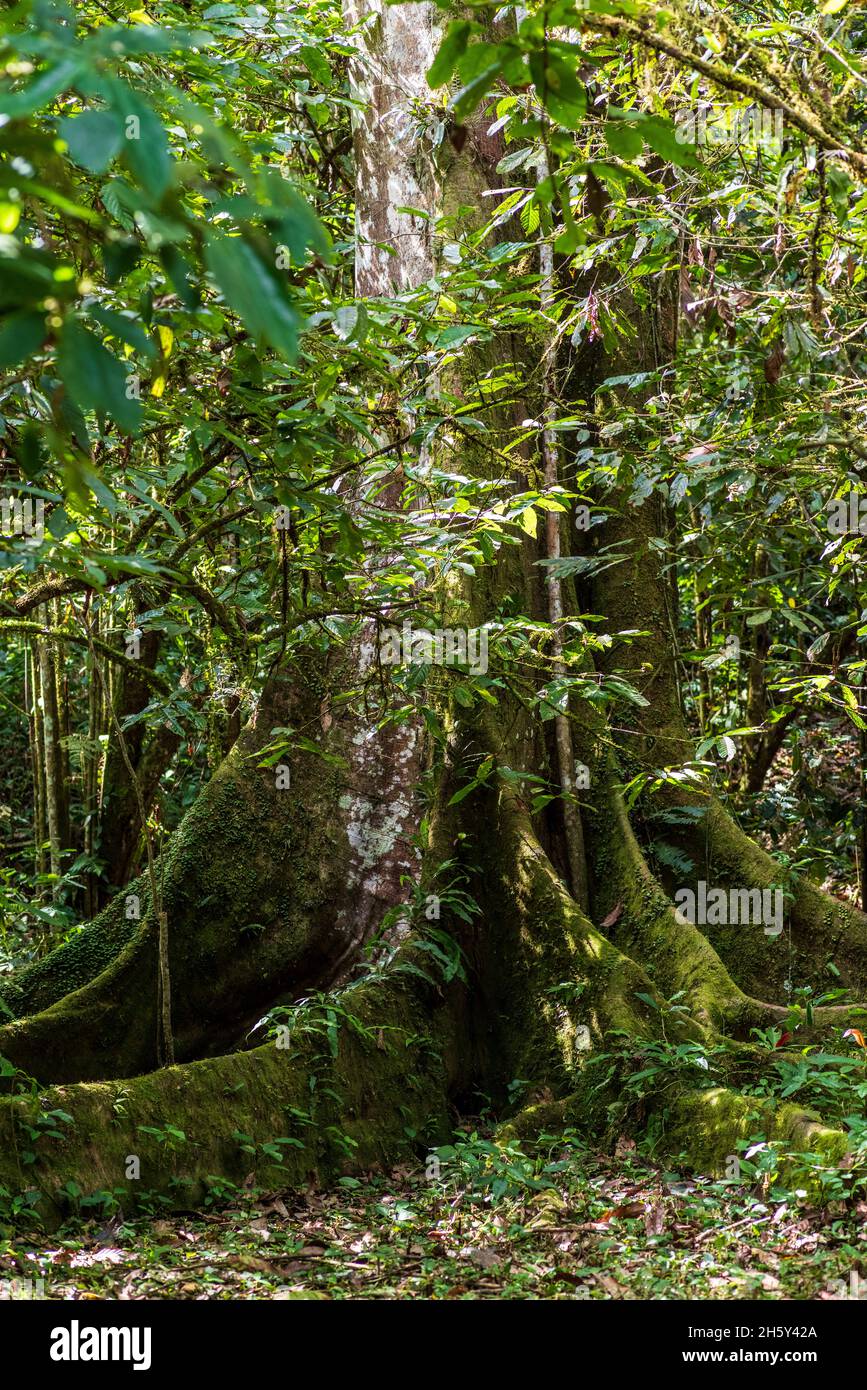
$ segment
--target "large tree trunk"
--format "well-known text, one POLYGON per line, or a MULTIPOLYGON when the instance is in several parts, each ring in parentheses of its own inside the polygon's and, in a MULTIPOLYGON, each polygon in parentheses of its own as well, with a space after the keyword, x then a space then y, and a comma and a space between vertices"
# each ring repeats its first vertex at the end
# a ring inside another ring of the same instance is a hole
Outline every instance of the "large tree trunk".
MULTIPOLYGON (((421 864, 412 847, 424 747, 415 722, 382 724, 383 709, 335 699, 339 692, 370 684, 369 632, 324 665, 313 648, 271 674, 256 713, 155 866, 160 902, 154 904, 147 876, 129 885, 77 939, 0 986, 0 997, 17 1018, 0 1030, 0 1054, 53 1088, 42 1101, 73 1116, 63 1142, 37 1145, 37 1163, 21 1168, 18 1139, 35 1103, 19 1096, 0 1102, 0 1185, 37 1188, 51 1211, 70 1177, 85 1191, 123 1186, 125 1155, 142 1152, 141 1125, 175 1124, 188 1138, 180 1149, 150 1143, 144 1154, 143 1184, 188 1202, 209 1174, 246 1175, 251 1159, 228 1134, 240 1130, 259 1145, 288 1134, 287 1110, 311 1111, 303 1142, 276 1172, 260 1165, 256 1176, 288 1181, 393 1160, 417 1143, 445 1137, 450 1112, 480 1090, 504 1104, 510 1080, 528 1082, 527 1107, 512 1122, 519 1132, 560 1119, 598 1131, 619 1087, 615 1076, 601 1092, 589 1087, 585 1056, 613 1029, 639 1040, 660 1035, 662 1014, 647 1001, 681 992, 692 1016, 668 1018, 668 1035, 712 1041, 724 1032, 738 1040, 783 1015, 781 950, 758 930, 745 950, 743 929, 704 932, 675 916, 667 883, 656 881, 627 814, 619 785, 634 770, 680 765, 693 754, 678 695, 671 587, 651 541, 666 534, 671 520, 650 506, 621 509, 602 542, 622 541, 628 558, 596 580, 594 604, 615 631, 648 631, 610 656, 650 702, 616 743, 589 707, 570 710, 575 754, 591 769, 590 789, 581 793, 588 873, 586 913, 568 890, 571 837, 559 801, 535 819, 509 782, 492 778, 455 805, 451 799, 483 760, 559 781, 558 749, 506 695, 497 711, 449 710, 450 735, 421 864), (340 983, 388 909, 407 900, 406 876, 435 892, 434 873, 445 859, 465 874, 478 909, 469 923, 443 899, 440 924, 463 954, 464 974, 436 978, 421 922, 379 973, 343 988, 326 1049, 320 1031, 297 1029, 290 1047, 231 1051, 268 1006, 340 983), (158 912, 167 916, 176 1066, 158 1071, 158 912), (303 730, 316 749, 267 758, 274 729, 303 730), (140 899, 141 919, 127 915, 130 897, 140 899), (288 766, 289 786, 280 788, 279 766, 288 766)), ((397 207, 435 208, 438 185, 457 203, 477 200, 498 157, 481 128, 438 176, 409 137, 433 49, 433 7, 385 5, 359 50, 354 80, 367 105, 357 124, 359 293, 389 296, 430 277, 434 254, 427 222, 397 207)), ((757 1105, 726 1089, 691 1093, 673 1107, 650 1087, 645 1104, 666 1116, 668 1148, 714 1166, 748 1130, 757 1105)), ((694 876, 761 887, 772 880, 773 862, 741 834, 718 804, 708 798, 677 832, 694 859, 694 876)), ((832 946, 856 984, 865 983, 866 920, 803 885, 797 887, 789 926, 798 951, 813 959, 832 946)), ((529 537, 488 575, 447 600, 475 625, 489 618, 500 594, 522 591, 529 614, 549 618, 529 537)), ((767 1134, 808 1136, 812 1147, 839 1155, 846 1139, 790 1105, 765 1114, 767 1134)), ((675 326, 663 295, 652 322, 639 321, 637 343, 673 345, 675 326)), ((612 367, 599 361, 583 365, 582 396, 612 367)), ((745 1042, 735 1054, 741 1075, 762 1064, 745 1042)), ((685 798, 668 791, 665 805, 676 808, 685 798)))

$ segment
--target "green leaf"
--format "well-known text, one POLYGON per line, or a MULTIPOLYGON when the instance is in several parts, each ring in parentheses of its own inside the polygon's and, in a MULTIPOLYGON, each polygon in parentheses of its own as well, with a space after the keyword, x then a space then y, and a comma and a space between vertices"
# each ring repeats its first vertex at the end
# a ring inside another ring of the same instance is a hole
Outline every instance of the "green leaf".
POLYGON ((126 433, 135 433, 140 426, 141 408, 139 401, 127 397, 127 374, 122 365, 102 344, 96 337, 77 320, 73 319, 65 323, 61 332, 57 353, 57 368, 64 386, 76 404, 82 409, 110 415, 126 433))
POLYGON ((678 140, 675 126, 671 121, 658 117, 651 117, 642 123, 642 131, 649 146, 664 160, 681 167, 694 167, 698 163, 693 146, 678 140))
POLYGON ((81 56, 63 58, 58 64, 42 72, 23 90, 15 93, 0 93, 0 118, 5 117, 10 120, 28 116, 51 101, 74 83, 82 71, 83 63, 81 56))
POLYGON ((299 51, 299 55, 315 81, 324 86, 330 84, 332 77, 331 67, 324 55, 319 49, 311 45, 303 45, 299 51))
POLYGON ((42 314, 35 312, 22 312, 8 316, 0 327, 0 368, 8 368, 16 365, 38 350, 46 336, 45 318, 42 314))
POLYGON ((577 77, 574 71, 563 59, 556 55, 549 55, 546 66, 544 56, 540 53, 534 53, 530 59, 530 66, 538 97, 555 121, 569 130, 579 130, 584 118, 587 104, 586 86, 577 77))
POLYGON ((640 132, 636 127, 623 122, 607 122, 604 127, 604 135, 609 148, 614 155, 629 161, 635 159, 641 152, 644 146, 644 141, 640 132))
POLYGON ((287 180, 278 174, 269 173, 265 178, 264 185, 276 205, 281 209, 285 209, 285 215, 270 224, 273 234, 288 251, 294 264, 303 264, 309 249, 324 257, 330 256, 331 246, 328 234, 308 203, 287 180))
POLYGON ((455 793, 453 794, 448 803, 449 806, 457 805, 478 788, 479 784, 478 780, 473 780, 466 784, 455 793))
POLYGON ((452 99, 450 105, 456 120, 460 123, 471 113, 494 83, 501 71, 501 62, 498 60, 485 69, 477 76, 463 87, 452 99))
POLYGON ((123 122, 124 134, 122 145, 122 156, 126 165, 145 192, 157 201, 161 199, 171 181, 172 161, 166 133, 161 122, 153 110, 136 92, 116 80, 111 85, 113 106, 123 122))
POLYGON ((103 173, 124 144, 124 127, 115 111, 90 111, 76 117, 63 118, 59 123, 59 133, 68 145, 70 156, 78 164, 95 174, 103 173))
POLYGON ((137 320, 101 306, 90 306, 88 312, 114 336, 136 350, 151 358, 157 356, 157 349, 153 341, 145 332, 137 320))
POLYGON ((427 82, 432 89, 442 85, 450 79, 459 59, 465 51, 474 26, 470 21, 453 21, 450 25, 427 75, 427 82))
POLYGON ((519 520, 521 527, 528 536, 535 540, 537 536, 537 514, 532 507, 527 507, 521 514, 519 520))
POLYGON ((160 248, 159 254, 162 265, 181 301, 188 308, 197 308, 202 298, 194 281, 191 267, 175 245, 167 245, 160 248))
POLYGON ((636 997, 654 1009, 659 1011, 659 1003, 651 996, 642 992, 636 992, 635 998, 636 997))
POLYGON ((242 236, 232 237, 209 230, 206 235, 205 258, 207 267, 220 289, 228 305, 237 312, 246 326, 256 339, 272 346, 286 358, 294 357, 301 320, 289 301, 283 284, 252 247, 242 236))

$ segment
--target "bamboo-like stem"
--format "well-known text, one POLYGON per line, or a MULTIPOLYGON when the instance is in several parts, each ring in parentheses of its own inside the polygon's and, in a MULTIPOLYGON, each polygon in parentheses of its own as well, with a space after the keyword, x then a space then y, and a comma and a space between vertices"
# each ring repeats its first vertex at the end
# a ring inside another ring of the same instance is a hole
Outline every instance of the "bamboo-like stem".
MULTIPOLYGON (((84 825, 83 845, 85 854, 90 861, 94 858, 97 842, 98 813, 99 736, 101 732, 101 711, 100 688, 94 666, 93 657, 89 649, 87 654, 88 696, 88 717, 86 743, 82 758, 83 803, 84 825)), ((98 891, 95 873, 89 869, 85 881, 85 903, 88 916, 93 917, 98 909, 98 891)), ((98 611, 94 616, 93 625, 98 629, 99 617, 98 611)))
POLYGON ((34 871, 37 878, 45 872, 45 862, 44 847, 46 838, 43 741, 41 706, 41 691, 35 638, 30 640, 25 653, 26 669, 29 675, 28 688, 25 697, 29 694, 28 709, 29 739, 34 797, 33 822, 34 857, 34 871))
POLYGON ((87 618, 82 614, 80 620, 88 640, 93 666, 105 696, 115 736, 136 798, 147 851, 147 865, 152 907, 158 921, 158 1052, 164 1066, 174 1065, 174 1044, 171 1017, 171 987, 168 954, 168 918, 163 906, 161 890, 157 878, 152 834, 147 822, 147 812, 137 774, 130 758, 126 740, 111 699, 106 675, 99 661, 87 618))
POLYGON ((46 816, 49 848, 49 865, 52 876, 51 895, 54 902, 59 899, 62 864, 60 783, 61 769, 58 751, 58 720, 53 660, 48 637, 38 637, 37 643, 40 677, 42 716, 44 777, 46 816))

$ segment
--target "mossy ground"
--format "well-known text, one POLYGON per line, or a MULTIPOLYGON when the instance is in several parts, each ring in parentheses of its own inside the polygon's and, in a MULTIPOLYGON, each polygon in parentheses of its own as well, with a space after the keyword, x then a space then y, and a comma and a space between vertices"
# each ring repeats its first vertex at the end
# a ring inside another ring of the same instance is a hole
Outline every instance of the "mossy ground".
POLYGON ((490 1299, 619 1300, 623 1299, 818 1300, 850 1298, 863 1287, 867 1203, 815 1209, 784 1190, 713 1181, 647 1162, 625 1140, 609 1156, 586 1150, 573 1139, 544 1141, 534 1150, 511 1145, 494 1155, 484 1129, 460 1134, 434 1178, 423 1161, 376 1176, 343 1179, 337 1187, 278 1193, 228 1188, 222 1206, 197 1215, 155 1213, 126 1223, 121 1219, 72 1220, 51 1236, 0 1237, 0 1280, 42 1279, 40 1295, 53 1300, 132 1299, 490 1299))

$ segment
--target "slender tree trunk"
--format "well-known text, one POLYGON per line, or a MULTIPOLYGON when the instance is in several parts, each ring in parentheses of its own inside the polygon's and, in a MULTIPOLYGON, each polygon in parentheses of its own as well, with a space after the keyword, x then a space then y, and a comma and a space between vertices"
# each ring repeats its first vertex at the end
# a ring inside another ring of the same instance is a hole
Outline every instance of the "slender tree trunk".
POLYGON ((58 718, 54 664, 49 639, 39 637, 36 642, 39 665, 42 714, 43 754, 46 814, 49 848, 49 862, 52 879, 52 897, 56 902, 60 893, 60 880, 62 873, 62 828, 63 822, 62 763, 59 750, 58 718))
POLYGON ((33 807, 34 863, 35 874, 40 877, 46 870, 44 847, 47 836, 45 812, 44 736, 42 727, 41 696, 37 642, 31 638, 27 646, 25 660, 28 677, 27 684, 27 702, 29 725, 29 740, 34 798, 33 807))
MULTIPOLYGON (((83 847, 86 857, 92 863, 96 857, 98 841, 99 802, 98 790, 101 755, 100 735, 103 731, 100 721, 101 691, 94 664, 93 653, 88 649, 86 660, 87 692, 87 732, 82 754, 82 785, 83 847)), ((86 916, 91 917, 97 913, 99 899, 98 878, 94 869, 88 868, 86 873, 84 899, 86 916)), ((94 614, 92 625, 94 636, 99 636, 99 616, 94 614)))
MULTIPOLYGON (((71 779, 69 749, 70 721, 69 704, 69 684, 62 644, 52 641, 51 646, 55 703, 57 718, 57 756, 59 776, 58 796, 60 819, 59 831, 61 846, 71 848, 72 842, 70 810, 71 794, 71 779)), ((52 625, 59 628, 61 624, 60 600, 54 599, 49 608, 52 625)))

